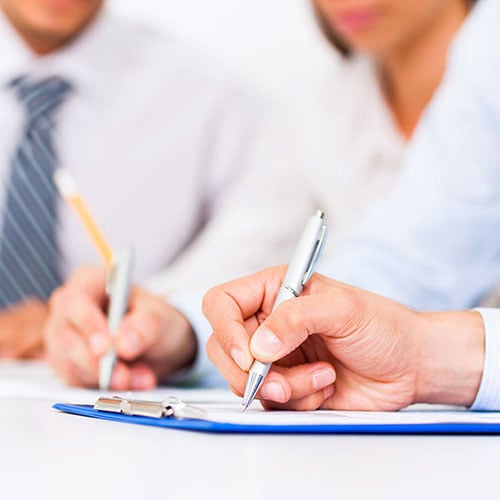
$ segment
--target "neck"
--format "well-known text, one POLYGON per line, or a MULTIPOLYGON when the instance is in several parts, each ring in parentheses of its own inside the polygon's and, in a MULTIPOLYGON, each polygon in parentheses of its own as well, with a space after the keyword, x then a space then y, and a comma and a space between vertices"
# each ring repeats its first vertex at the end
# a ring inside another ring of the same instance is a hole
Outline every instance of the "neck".
POLYGON ((408 41, 389 53, 380 56, 378 61, 381 72, 384 93, 400 131, 406 138, 410 138, 419 120, 422 113, 434 94, 441 81, 445 70, 448 50, 455 35, 468 13, 465 3, 453 2, 445 12, 433 21, 424 34, 420 34, 414 40, 408 41))

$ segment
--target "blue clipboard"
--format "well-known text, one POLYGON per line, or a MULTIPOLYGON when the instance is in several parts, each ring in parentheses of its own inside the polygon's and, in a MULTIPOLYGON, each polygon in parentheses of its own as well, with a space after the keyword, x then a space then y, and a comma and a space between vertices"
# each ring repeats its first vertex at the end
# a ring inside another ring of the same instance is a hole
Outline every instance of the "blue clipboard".
POLYGON ((412 424, 340 424, 288 425, 284 424, 274 425, 239 424, 219 422, 197 419, 180 419, 172 417, 156 418, 135 415, 133 416, 96 410, 90 405, 81 405, 57 403, 52 408, 66 413, 105 420, 126 423, 182 430, 217 433, 274 434, 371 434, 456 435, 500 435, 500 423, 434 423, 412 424))

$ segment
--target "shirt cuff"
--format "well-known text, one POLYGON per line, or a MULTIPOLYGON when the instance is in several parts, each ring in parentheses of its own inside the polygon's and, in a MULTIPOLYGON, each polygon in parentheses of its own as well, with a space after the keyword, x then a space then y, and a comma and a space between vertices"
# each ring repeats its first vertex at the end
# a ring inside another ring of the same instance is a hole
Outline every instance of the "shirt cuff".
POLYGON ((169 296, 168 302, 186 316, 191 325, 196 336, 198 345, 196 358, 193 364, 188 368, 179 373, 165 381, 171 384, 194 384, 205 387, 213 387, 226 385, 224 380, 207 356, 205 347, 208 339, 212 332, 212 329, 209 323, 202 314, 202 301, 204 293, 190 293, 176 294, 169 296))
POLYGON ((482 316, 485 327, 485 357, 482 378, 477 396, 470 410, 495 411, 500 411, 500 309, 495 309, 479 308, 476 309, 482 316))

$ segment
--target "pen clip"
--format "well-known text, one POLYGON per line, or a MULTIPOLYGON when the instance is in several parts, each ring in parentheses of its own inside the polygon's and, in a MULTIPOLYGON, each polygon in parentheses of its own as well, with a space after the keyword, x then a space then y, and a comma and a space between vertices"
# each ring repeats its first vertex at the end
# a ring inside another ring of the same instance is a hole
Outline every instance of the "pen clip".
POLYGON ((326 224, 323 224, 320 229, 320 233, 319 234, 307 268, 302 280, 302 285, 304 285, 308 282, 315 270, 325 244, 327 232, 327 228, 326 224))

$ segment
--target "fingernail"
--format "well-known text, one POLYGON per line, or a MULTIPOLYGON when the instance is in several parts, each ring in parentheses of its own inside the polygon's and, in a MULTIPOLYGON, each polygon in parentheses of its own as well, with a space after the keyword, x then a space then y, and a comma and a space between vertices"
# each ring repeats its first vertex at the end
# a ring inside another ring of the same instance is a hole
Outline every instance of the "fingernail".
POLYGON ((329 386, 325 388, 323 392, 325 401, 328 398, 333 395, 334 391, 334 387, 333 385, 329 385, 329 386))
POLYGON ((335 381, 335 373, 333 369, 329 368, 323 368, 314 372, 312 376, 313 384, 314 389, 318 390, 323 388, 331 384, 335 381))
POLYGON ((248 364, 247 358, 242 350, 238 348, 232 348, 230 352, 230 355, 233 360, 242 370, 247 371, 249 363, 248 364))
POLYGON ((133 330, 130 330, 122 337, 121 342, 121 346, 122 350, 125 350, 128 355, 131 356, 138 354, 142 348, 142 344, 140 336, 133 330))
POLYGON ((270 330, 264 327, 262 327, 257 329, 257 330, 252 338, 251 344, 253 353, 258 357, 272 357, 279 352, 282 348, 282 343, 276 335, 270 330))
POLYGON ((97 356, 104 354, 108 346, 108 342, 103 335, 104 334, 96 333, 91 335, 89 341, 92 352, 97 356))
POLYGON ((274 381, 270 381, 272 382, 265 383, 261 389, 261 396, 265 399, 270 401, 274 401, 280 403, 286 403, 286 398, 284 389, 281 383, 274 381))

